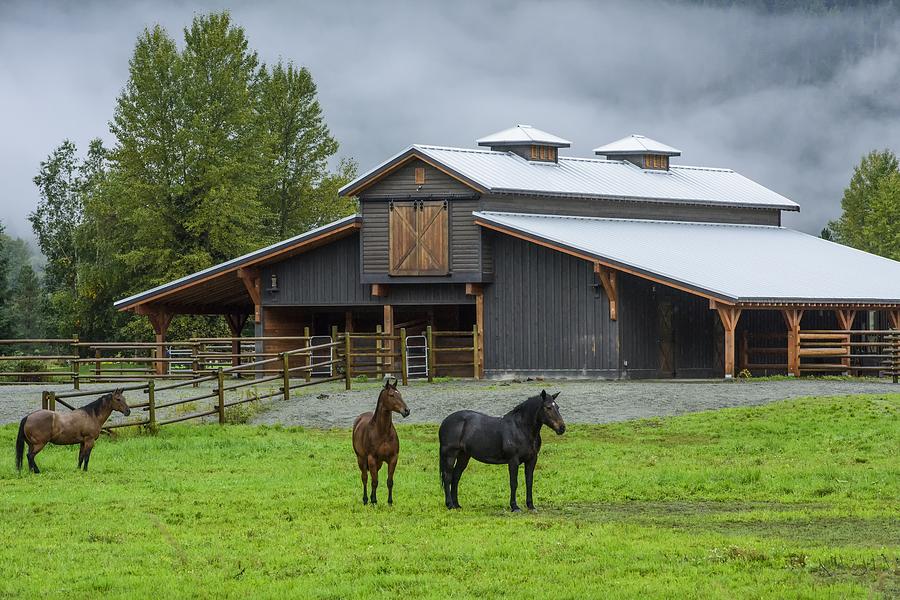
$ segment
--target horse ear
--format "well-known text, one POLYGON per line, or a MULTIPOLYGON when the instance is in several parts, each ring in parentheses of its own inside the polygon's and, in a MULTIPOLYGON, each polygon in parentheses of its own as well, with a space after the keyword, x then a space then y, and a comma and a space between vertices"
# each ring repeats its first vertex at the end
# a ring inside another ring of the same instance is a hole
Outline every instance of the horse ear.
POLYGON ((553 393, 552 398, 555 400, 560 394, 560 392, 558 392, 554 394, 553 393))
POLYGON ((547 399, 547 395, 546 390, 542 390, 540 395, 543 400, 545 400, 547 399))

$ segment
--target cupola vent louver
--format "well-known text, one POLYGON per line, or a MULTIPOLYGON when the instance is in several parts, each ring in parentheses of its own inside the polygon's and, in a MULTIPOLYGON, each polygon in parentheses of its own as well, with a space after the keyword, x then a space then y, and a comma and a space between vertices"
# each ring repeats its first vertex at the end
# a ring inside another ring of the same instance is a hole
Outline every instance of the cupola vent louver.
POLYGON ((669 157, 681 155, 681 151, 672 147, 642 135, 634 134, 594 149, 594 153, 613 160, 625 160, 634 164, 643 169, 656 170, 669 170, 669 157))
POLYGON ((528 125, 520 124, 510 128, 481 138, 475 141, 480 146, 486 146, 495 151, 512 152, 530 161, 558 163, 558 149, 570 147, 571 143, 567 140, 528 125))

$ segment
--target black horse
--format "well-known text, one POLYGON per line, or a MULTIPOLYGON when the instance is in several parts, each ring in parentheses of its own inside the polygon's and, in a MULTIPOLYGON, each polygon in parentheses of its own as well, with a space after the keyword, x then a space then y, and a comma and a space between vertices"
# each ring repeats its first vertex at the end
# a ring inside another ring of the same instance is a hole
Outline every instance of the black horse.
POLYGON ((445 418, 439 429, 441 479, 445 495, 445 503, 448 509, 460 508, 458 500, 458 486, 461 475, 472 457, 481 462, 491 464, 507 464, 509 469, 510 493, 510 507, 513 512, 520 511, 516 499, 519 464, 525 464, 526 494, 526 507, 534 511, 532 492, 533 475, 541 445, 540 429, 544 424, 551 428, 559 435, 564 433, 566 427, 555 400, 559 394, 548 395, 543 389, 541 394, 528 399, 502 417, 495 417, 468 410, 458 411, 445 418))

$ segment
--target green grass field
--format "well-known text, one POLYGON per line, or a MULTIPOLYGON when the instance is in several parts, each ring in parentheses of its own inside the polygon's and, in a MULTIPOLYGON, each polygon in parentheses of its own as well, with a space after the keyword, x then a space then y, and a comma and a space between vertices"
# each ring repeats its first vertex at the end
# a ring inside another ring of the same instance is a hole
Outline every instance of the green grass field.
POLYGON ((437 468, 436 426, 399 426, 402 447, 393 506, 362 507, 360 484, 348 432, 242 426, 171 426, 156 436, 134 434, 99 440, 88 474, 76 472, 76 447, 51 447, 38 457, 42 475, 16 474, 12 465, 14 426, 0 427, 0 442, 10 453, 0 472, 0 597, 44 598, 189 597, 433 598, 800 597, 890 597, 900 594, 900 395, 794 400, 751 409, 738 409, 602 426, 573 426, 560 438, 548 431, 535 479, 536 514, 507 513, 507 469, 472 463, 461 483, 462 512, 444 509, 437 468))

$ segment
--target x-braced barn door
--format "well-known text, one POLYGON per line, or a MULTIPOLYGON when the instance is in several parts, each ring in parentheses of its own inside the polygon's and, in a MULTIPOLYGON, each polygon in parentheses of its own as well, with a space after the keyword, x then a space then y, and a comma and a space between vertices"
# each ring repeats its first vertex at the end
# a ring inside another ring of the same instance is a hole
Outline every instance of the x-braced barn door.
POLYGON ((448 229, 448 209, 446 201, 414 201, 410 202, 392 202, 390 206, 389 227, 389 241, 390 275, 445 275, 449 272, 448 229))
POLYGON ((658 324, 659 346, 659 375, 665 377, 672 377, 675 375, 674 352, 674 330, 673 315, 674 311, 672 301, 667 298, 660 298, 658 304, 658 324))

